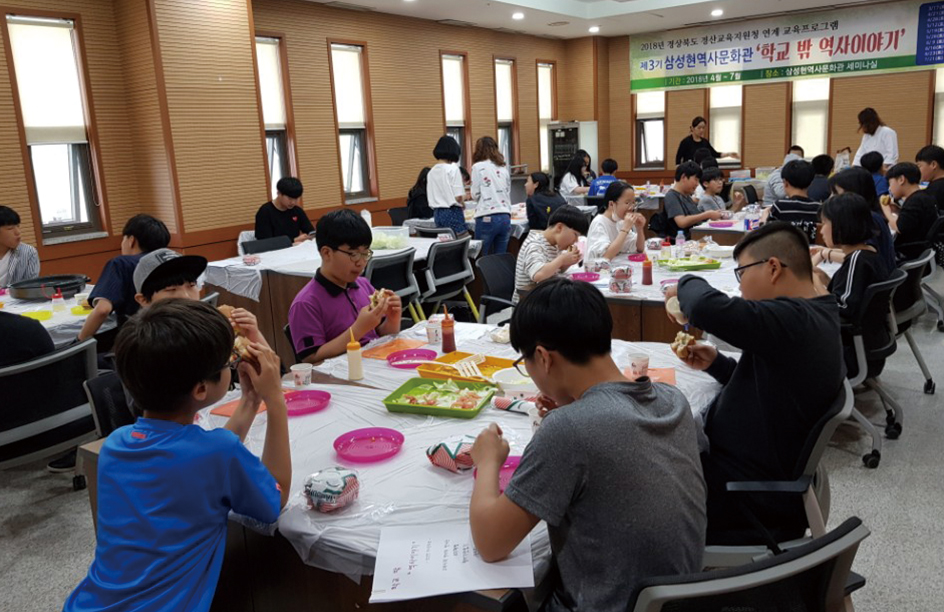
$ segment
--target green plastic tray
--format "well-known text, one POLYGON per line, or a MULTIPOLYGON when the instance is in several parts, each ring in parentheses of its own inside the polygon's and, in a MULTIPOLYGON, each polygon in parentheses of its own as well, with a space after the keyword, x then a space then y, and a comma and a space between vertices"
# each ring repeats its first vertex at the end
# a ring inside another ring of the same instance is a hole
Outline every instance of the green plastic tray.
POLYGON ((673 259, 665 261, 664 265, 665 267, 673 271, 693 271, 719 269, 723 265, 721 261, 712 259, 704 261, 694 261, 686 259, 673 259))
POLYGON ((412 390, 421 385, 429 385, 435 382, 440 382, 433 379, 423 378, 412 378, 405 383, 383 400, 384 404, 389 412, 418 414, 435 416, 470 419, 478 415, 489 402, 497 390, 495 386, 483 383, 475 383, 458 381, 454 383, 461 389, 470 389, 484 392, 485 396, 475 408, 470 410, 425 406, 395 402, 394 400, 400 398, 403 394, 412 390))

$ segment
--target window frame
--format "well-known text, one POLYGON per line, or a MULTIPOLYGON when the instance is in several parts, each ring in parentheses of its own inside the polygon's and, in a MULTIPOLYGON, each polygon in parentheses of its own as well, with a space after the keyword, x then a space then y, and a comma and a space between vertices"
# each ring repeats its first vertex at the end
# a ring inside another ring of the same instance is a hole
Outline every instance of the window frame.
POLYGON ((492 61, 493 73, 494 113, 497 137, 498 129, 509 127, 511 140, 509 151, 512 159, 505 159, 509 168, 516 165, 521 165, 519 129, 518 91, 517 68, 517 58, 512 56, 492 55, 492 61), (511 62, 512 122, 498 122, 497 80, 497 65, 499 61, 511 62))
POLYGON ((81 15, 77 13, 10 7, 2 7, 2 28, 3 48, 6 58, 15 118, 16 122, 36 243, 41 246, 54 244, 61 241, 69 242, 86 236, 90 239, 103 238, 102 232, 110 235, 112 230, 110 216, 107 209, 108 200, 95 113, 94 98, 90 85, 83 24, 81 15), (88 222, 61 224, 48 228, 44 226, 37 190, 31 152, 27 139, 7 19, 9 16, 71 21, 74 53, 89 152, 89 172, 91 200, 88 204, 88 222))
POLYGON ((355 204, 368 200, 376 200, 379 196, 379 188, 377 172, 375 146, 374 123, 372 111, 372 100, 369 73, 368 45, 366 41, 358 41, 345 39, 327 38, 328 69, 331 91, 331 98, 334 115, 335 140, 337 144, 338 166, 341 200, 344 205, 355 204), (360 64, 365 128, 355 128, 364 130, 365 162, 362 167, 367 174, 364 192, 347 193, 344 189, 344 180, 341 159, 340 138, 342 130, 339 124, 333 66, 333 45, 361 47, 361 60, 360 64))
POLYGON ((666 143, 667 135, 667 91, 660 91, 663 95, 663 108, 661 117, 638 117, 638 96, 640 92, 631 94, 632 114, 633 119, 632 126, 633 149, 632 162, 632 170, 637 171, 659 171, 667 169, 668 148, 666 143), (642 163, 642 122, 661 120, 663 124, 663 147, 661 163, 657 162, 642 163))
POLYGON ((471 104, 468 53, 464 51, 458 51, 439 49, 439 71, 441 88, 443 112, 443 134, 449 135, 450 127, 454 129, 459 126, 449 126, 446 119, 445 106, 445 85, 443 71, 443 56, 460 56, 464 59, 462 63, 463 97, 463 125, 461 129, 462 139, 460 143, 462 151, 461 161, 466 168, 471 169, 473 149, 470 108, 471 104))
POLYGON ((272 184, 271 167, 271 162, 268 155, 268 143, 269 133, 276 130, 267 130, 264 121, 256 45, 259 38, 272 39, 278 40, 278 55, 280 67, 280 77, 283 93, 283 102, 285 109, 285 128, 277 131, 284 132, 284 158, 283 169, 287 168, 287 173, 282 175, 298 177, 297 150, 297 144, 290 83, 287 43, 285 34, 281 32, 256 30, 253 39, 253 61, 263 146, 264 162, 269 197, 274 197, 276 185, 272 184))
MULTIPOLYGON (((540 115, 540 65, 551 65, 551 118, 547 120, 548 124, 557 122, 559 121, 558 108, 558 66, 556 60, 550 60, 536 59, 535 63, 536 87, 536 95, 538 114, 537 125, 538 123, 538 138, 542 139, 542 119, 540 115)), ((548 149, 547 169, 545 169, 544 160, 540 159, 541 150, 541 144, 539 141, 539 163, 542 172, 550 172, 552 163, 550 157, 550 142, 547 143, 548 149)))

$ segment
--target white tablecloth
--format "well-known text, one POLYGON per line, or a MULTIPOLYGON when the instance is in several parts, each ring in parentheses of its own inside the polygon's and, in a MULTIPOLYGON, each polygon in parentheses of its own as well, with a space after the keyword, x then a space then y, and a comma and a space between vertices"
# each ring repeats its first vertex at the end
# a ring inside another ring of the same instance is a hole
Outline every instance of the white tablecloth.
MULTIPOLYGON (((511 238, 520 239, 528 231, 529 227, 527 219, 519 217, 517 218, 513 217, 511 221, 511 238)), ((411 233, 415 233, 415 227, 432 228, 437 227, 434 219, 430 218, 428 219, 408 219, 404 221, 403 226, 408 227, 411 233)), ((475 219, 466 220, 466 226, 469 232, 475 233, 475 219)))
MULTIPOLYGON (((53 311, 51 300, 23 300, 13 299, 8 294, 0 297, 0 302, 4 303, 2 312, 17 314, 46 311, 53 313, 51 318, 40 322, 49 334, 56 348, 60 348, 72 342, 77 336, 84 324, 88 314, 76 315, 70 311, 77 305, 73 298, 65 299, 65 308, 59 312, 53 311)), ((112 329, 117 325, 115 316, 113 313, 103 324, 99 331, 103 332, 112 329)), ((84 292, 91 292, 95 285, 86 285, 84 292)))

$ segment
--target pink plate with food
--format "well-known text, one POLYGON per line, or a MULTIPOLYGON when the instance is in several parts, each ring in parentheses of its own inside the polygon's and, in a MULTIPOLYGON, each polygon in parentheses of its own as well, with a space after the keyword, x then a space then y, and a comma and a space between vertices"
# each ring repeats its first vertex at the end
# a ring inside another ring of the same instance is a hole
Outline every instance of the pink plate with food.
POLYGON ((394 352, 387 357, 388 364, 394 368, 403 369, 415 369, 424 361, 432 361, 436 359, 438 355, 435 350, 427 349, 407 349, 394 352))
POLYGON ((634 262, 641 262, 647 259, 647 255, 644 253, 638 253, 636 254, 632 254, 628 256, 629 261, 634 262))
POLYGON ((285 398, 288 416, 300 416, 320 411, 327 407, 331 399, 331 394, 325 391, 313 390, 299 390, 286 393, 285 398))
MULTIPOLYGON (((504 492, 520 463, 521 456, 509 456, 500 469, 499 476, 499 484, 500 492, 504 492)), ((474 472, 474 477, 477 477, 477 468, 474 472)))
POLYGON ((587 282, 591 283, 596 281, 600 279, 600 274, 596 273, 588 272, 581 273, 574 273, 570 275, 573 280, 587 282))
POLYGON ((404 441, 403 434, 393 429, 378 427, 371 427, 350 431, 340 436, 335 440, 333 445, 339 457, 348 461, 358 463, 370 463, 384 460, 397 454, 400 450, 404 441))
POLYGON ((734 221, 726 220, 728 221, 722 220, 717 221, 711 221, 707 224, 711 227, 716 228, 729 228, 734 225, 734 221))

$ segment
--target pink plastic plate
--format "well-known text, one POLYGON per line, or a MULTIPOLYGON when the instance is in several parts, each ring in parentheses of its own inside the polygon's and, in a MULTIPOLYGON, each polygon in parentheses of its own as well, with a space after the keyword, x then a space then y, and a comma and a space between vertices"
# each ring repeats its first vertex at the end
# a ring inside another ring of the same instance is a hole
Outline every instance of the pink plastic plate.
POLYGON ((409 362, 421 360, 435 360, 438 355, 435 350, 425 349, 407 349, 394 352, 387 357, 388 364, 394 368, 405 369, 416 369, 420 364, 409 362))
POLYGON ((577 281, 592 282, 599 280, 601 274, 595 273, 588 273, 573 273, 571 276, 572 279, 577 281))
MULTIPOLYGON (((500 492, 504 492, 520 463, 521 456, 509 456, 501 468, 499 474, 499 480, 500 492)), ((474 472, 474 477, 477 477, 477 468, 474 472)))
POLYGON ((399 452, 404 441, 404 435, 394 429, 374 427, 355 430, 339 436, 334 442, 334 447, 339 457, 351 462, 364 463, 381 461, 395 455, 399 452))
POLYGON ((291 391, 285 394, 285 398, 288 416, 300 416, 316 412, 322 410, 327 407, 331 399, 331 394, 325 391, 313 390, 299 390, 297 391, 291 391))
POLYGON ((709 224, 710 227, 719 228, 728 228, 734 226, 734 221, 710 221, 709 224))
POLYGON ((638 253, 636 254, 632 254, 628 256, 629 261, 634 262, 641 262, 647 259, 647 255, 644 253, 638 253))

